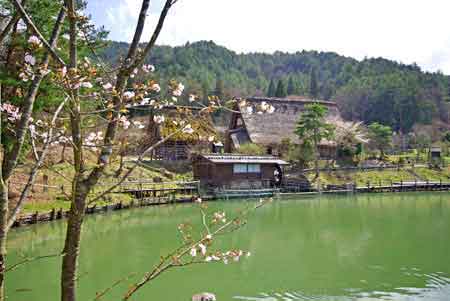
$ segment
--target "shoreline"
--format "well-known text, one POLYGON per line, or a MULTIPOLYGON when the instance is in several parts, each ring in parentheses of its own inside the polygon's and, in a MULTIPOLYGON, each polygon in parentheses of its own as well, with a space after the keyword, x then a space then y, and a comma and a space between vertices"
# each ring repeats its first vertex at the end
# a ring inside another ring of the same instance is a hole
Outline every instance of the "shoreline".
MULTIPOLYGON (((127 204, 123 204, 122 202, 110 205, 100 206, 96 206, 96 205, 86 208, 86 215, 97 214, 113 211, 123 210, 142 207, 158 206, 167 205, 188 203, 192 203, 192 198, 181 198, 177 199, 161 198, 156 199, 151 199, 133 200, 127 204)), ((390 191, 382 190, 371 190, 371 189, 362 191, 356 190, 332 190, 304 192, 283 192, 275 193, 270 197, 284 197, 307 196, 314 196, 324 194, 355 194, 378 193, 394 193, 417 192, 450 192, 450 184, 443 189, 435 189, 421 189, 417 186, 415 190, 407 189, 390 191)), ((57 210, 54 209, 49 212, 43 213, 38 212, 21 216, 15 221, 12 227, 15 228, 31 225, 50 222, 67 218, 70 210, 65 210, 61 209, 57 210)), ((202 196, 203 201, 212 201, 243 198, 243 196, 228 196, 227 198, 210 195, 208 196, 202 196)), ((245 196, 245 198, 258 198, 259 196, 245 196)))

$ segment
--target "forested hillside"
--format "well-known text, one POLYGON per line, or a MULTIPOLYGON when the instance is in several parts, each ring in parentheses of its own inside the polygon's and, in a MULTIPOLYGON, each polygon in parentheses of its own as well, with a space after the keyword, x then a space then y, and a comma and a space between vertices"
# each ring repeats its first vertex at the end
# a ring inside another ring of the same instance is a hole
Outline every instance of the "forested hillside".
MULTIPOLYGON (((256 95, 267 95, 270 81, 276 86, 282 81, 281 88, 284 94, 309 95, 311 72, 317 79, 318 98, 337 100, 344 118, 362 120, 368 123, 375 121, 391 126, 396 131, 409 132, 414 124, 449 123, 449 77, 439 73, 425 73, 416 65, 406 65, 380 58, 359 61, 330 52, 305 51, 294 53, 277 52, 273 54, 254 53, 246 54, 238 54, 212 42, 201 41, 180 47, 158 46, 147 61, 157 67, 157 76, 164 80, 175 78, 184 82, 189 93, 194 93, 201 98, 213 94, 226 97, 256 95)), ((105 59, 114 65, 128 47, 125 43, 111 42, 102 54, 105 59)))

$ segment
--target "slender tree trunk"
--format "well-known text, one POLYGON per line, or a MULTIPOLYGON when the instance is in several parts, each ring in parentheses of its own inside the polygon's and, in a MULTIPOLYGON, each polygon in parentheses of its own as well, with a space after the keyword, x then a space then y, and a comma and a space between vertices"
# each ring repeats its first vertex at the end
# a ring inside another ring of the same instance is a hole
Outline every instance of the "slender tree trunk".
POLYGON ((5 301, 5 292, 4 288, 5 284, 4 278, 5 274, 6 264, 6 244, 8 229, 7 231, 8 209, 8 185, 0 178, 0 301, 5 301))
POLYGON ((61 280, 61 301, 75 301, 76 299, 77 270, 78 266, 78 257, 80 250, 81 233, 83 221, 85 213, 87 191, 84 182, 78 182, 75 192, 76 193, 70 209, 66 233, 65 245, 63 251, 63 256, 61 280))
MULTIPOLYGON (((9 203, 8 190, 8 182, 4 181, 2 169, 0 167, 0 301, 5 301, 5 288, 4 290, 5 282, 6 256, 6 248, 8 229, 7 225, 8 221, 8 207, 9 203)), ((1 159, 4 160, 4 150, 0 134, 0 150, 1 159)), ((0 114, 0 133, 2 132, 2 119, 0 114)), ((0 86, 0 106, 2 103, 1 90, 1 83, 0 86)))
POLYGON ((64 142, 63 147, 61 153, 61 158, 59 163, 64 163, 65 161, 65 157, 66 145, 64 142))

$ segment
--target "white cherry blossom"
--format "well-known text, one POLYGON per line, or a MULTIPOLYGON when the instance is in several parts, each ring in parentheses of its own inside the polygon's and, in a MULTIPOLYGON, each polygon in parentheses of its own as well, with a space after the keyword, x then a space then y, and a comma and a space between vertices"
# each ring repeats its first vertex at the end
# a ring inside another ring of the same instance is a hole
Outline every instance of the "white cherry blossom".
POLYGON ((135 97, 135 93, 132 91, 127 91, 123 93, 123 97, 127 100, 131 99, 131 98, 135 97))
POLYGON ((26 53, 24 58, 25 62, 33 66, 36 64, 36 58, 30 54, 28 53, 26 53))
POLYGON ((108 83, 103 84, 102 86, 104 90, 109 90, 113 87, 111 83, 108 82, 108 83))
POLYGON ((154 122, 158 124, 160 124, 164 122, 165 121, 165 117, 161 115, 155 115, 153 118, 154 122))
POLYGON ((33 45, 34 46, 39 47, 41 46, 41 42, 39 38, 37 36, 33 35, 29 37, 28 42, 29 43, 33 45))

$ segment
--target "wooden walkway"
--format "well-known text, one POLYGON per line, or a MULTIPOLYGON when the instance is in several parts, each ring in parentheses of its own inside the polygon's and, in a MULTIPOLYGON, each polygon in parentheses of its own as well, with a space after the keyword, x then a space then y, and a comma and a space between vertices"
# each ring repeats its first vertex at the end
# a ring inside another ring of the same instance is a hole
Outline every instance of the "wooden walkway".
POLYGON ((241 198, 248 197, 246 198, 259 197, 270 197, 275 195, 280 192, 280 189, 276 188, 262 188, 260 189, 227 189, 215 190, 214 193, 215 197, 220 198, 230 199, 231 198, 241 198))
POLYGON ((125 193, 133 195, 137 199, 161 199, 163 198, 176 199, 177 197, 185 199, 188 198, 192 198, 200 194, 200 181, 180 182, 161 182, 159 183, 148 180, 143 180, 141 181, 129 181, 122 183, 120 187, 115 193, 125 193))
POLYGON ((395 182, 388 185, 384 185, 372 186, 369 184, 366 186, 355 187, 355 192, 361 192, 365 193, 370 192, 395 192, 418 191, 450 191, 450 183, 438 182, 416 182, 410 181, 412 182, 395 182))

